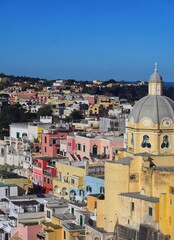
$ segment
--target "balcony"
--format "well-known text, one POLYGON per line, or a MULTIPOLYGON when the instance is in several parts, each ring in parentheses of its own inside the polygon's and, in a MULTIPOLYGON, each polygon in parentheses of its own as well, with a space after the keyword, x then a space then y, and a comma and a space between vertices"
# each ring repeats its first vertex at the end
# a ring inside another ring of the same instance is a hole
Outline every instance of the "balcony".
POLYGON ((40 212, 36 212, 28 213, 30 212, 20 213, 18 215, 18 219, 21 223, 25 223, 27 221, 43 221, 45 217, 45 215, 44 211, 40 212))
POLYGON ((100 159, 109 159, 110 157, 110 155, 108 154, 103 154, 105 153, 101 154, 98 154, 90 153, 90 157, 100 159))
POLYGON ((48 161, 47 166, 48 167, 55 168, 55 162, 51 162, 49 163, 48 161))
POLYGON ((67 230, 72 232, 75 231, 75 232, 78 231, 83 231, 85 228, 82 226, 74 224, 76 223, 69 222, 71 223, 65 222, 63 222, 62 226, 67 229, 67 230))
POLYGON ((52 172, 48 171, 49 170, 45 170, 44 169, 43 174, 47 176, 52 176, 52 172))
POLYGON ((92 227, 96 228, 96 221, 92 220, 89 216, 86 216, 85 219, 85 224, 92 227))

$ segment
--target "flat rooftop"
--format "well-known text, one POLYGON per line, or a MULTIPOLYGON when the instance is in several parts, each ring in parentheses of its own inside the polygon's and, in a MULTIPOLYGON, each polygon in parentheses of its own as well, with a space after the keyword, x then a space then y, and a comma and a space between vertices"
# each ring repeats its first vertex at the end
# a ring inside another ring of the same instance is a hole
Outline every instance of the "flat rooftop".
POLYGON ((134 158, 127 156, 129 157, 120 158, 122 159, 112 161, 108 161, 109 163, 118 164, 126 165, 130 166, 131 159, 132 161, 133 159, 134 158))
POLYGON ((12 201, 13 204, 17 206, 26 206, 33 205, 37 205, 40 203, 38 201, 34 200, 30 200, 26 201, 12 201))

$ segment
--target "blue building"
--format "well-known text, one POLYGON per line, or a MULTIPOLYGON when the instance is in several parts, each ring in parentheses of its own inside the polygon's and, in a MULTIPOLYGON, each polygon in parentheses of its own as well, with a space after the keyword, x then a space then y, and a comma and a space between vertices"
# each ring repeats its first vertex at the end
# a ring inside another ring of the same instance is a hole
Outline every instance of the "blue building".
POLYGON ((70 201, 74 200, 81 201, 85 200, 85 197, 87 197, 87 195, 94 194, 104 194, 104 177, 84 176, 84 189, 80 189, 70 188, 69 191, 70 201))

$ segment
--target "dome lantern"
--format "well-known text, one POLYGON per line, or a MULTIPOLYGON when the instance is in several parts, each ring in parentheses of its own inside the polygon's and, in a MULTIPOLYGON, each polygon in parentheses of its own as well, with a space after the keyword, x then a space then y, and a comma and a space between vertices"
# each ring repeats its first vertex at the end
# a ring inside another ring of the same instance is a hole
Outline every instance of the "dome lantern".
POLYGON ((148 84, 148 94, 151 95, 162 95, 163 93, 163 82, 162 78, 158 72, 157 62, 156 64, 155 62, 155 66, 154 71, 150 77, 148 84))

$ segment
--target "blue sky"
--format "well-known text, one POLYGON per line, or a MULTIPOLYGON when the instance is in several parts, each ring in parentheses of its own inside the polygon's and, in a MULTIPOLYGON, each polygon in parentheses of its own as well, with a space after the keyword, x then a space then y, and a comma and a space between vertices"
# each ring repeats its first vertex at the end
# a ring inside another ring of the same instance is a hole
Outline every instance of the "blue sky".
POLYGON ((140 80, 148 80, 149 76, 153 70, 155 60, 159 65, 159 70, 165 81, 174 81, 174 5, 173 0, 0 0, 0 72, 21 76, 30 76, 51 79, 61 78, 66 79, 72 78, 79 80, 95 80, 93 79, 107 80, 113 78, 117 80, 135 81, 140 80))

